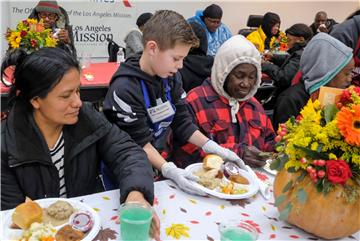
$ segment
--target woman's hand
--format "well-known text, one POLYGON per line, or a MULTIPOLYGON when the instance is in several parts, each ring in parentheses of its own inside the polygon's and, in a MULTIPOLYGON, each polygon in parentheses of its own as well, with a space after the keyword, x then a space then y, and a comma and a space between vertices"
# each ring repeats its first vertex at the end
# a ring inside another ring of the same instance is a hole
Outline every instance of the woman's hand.
MULTIPOLYGON (((155 239, 156 241, 160 241, 160 221, 157 215, 154 210, 152 220, 150 233, 151 237, 155 239)), ((127 203, 130 202, 137 202, 141 203, 145 205, 151 206, 145 199, 142 193, 138 191, 131 191, 128 195, 125 202, 127 203)))
POLYGON ((266 164, 266 160, 270 158, 269 157, 268 155, 263 155, 264 152, 260 151, 259 149, 254 146, 245 146, 245 148, 243 154, 243 159, 245 163, 253 167, 261 167, 265 165, 266 164))

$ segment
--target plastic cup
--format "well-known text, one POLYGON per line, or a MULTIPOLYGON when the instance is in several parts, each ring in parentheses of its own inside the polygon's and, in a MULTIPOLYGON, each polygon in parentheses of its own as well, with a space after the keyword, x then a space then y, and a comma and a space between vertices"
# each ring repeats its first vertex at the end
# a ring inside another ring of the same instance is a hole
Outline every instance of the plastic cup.
POLYGON ((220 240, 223 241, 253 241, 257 240, 258 236, 258 233, 254 227, 247 223, 243 221, 229 220, 231 221, 227 221, 220 223, 219 227, 220 235, 220 240))
POLYGON ((149 237, 151 221, 153 216, 153 210, 150 206, 143 204, 133 202, 135 203, 125 203, 120 206, 120 226, 121 240, 126 241, 148 241, 150 236, 149 237))

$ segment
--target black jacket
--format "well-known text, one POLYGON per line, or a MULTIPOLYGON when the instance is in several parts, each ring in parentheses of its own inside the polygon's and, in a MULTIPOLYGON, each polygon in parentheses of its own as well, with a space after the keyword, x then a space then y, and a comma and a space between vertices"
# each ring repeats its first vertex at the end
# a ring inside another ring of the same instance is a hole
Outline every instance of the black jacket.
POLYGON ((267 74, 270 78, 274 80, 274 83, 277 88, 277 93, 280 93, 286 89, 291 86, 291 82, 293 78, 299 69, 301 56, 306 44, 295 44, 294 47, 288 50, 289 56, 277 55, 273 56, 273 63, 266 63, 262 64, 262 72, 267 74))
MULTIPOLYGON (((113 76, 111 80, 109 89, 105 98, 103 110, 108 119, 112 122, 117 124, 122 130, 124 130, 142 147, 150 142, 153 143, 154 139, 152 130, 150 130, 150 121, 145 104, 140 81, 143 80, 148 89, 151 106, 156 106, 156 99, 160 98, 165 102, 165 91, 161 79, 156 76, 151 76, 140 69, 139 63, 140 55, 138 54, 127 59, 119 68, 113 76)), ((196 125, 192 123, 192 119, 186 107, 186 94, 182 88, 181 77, 178 71, 175 76, 169 78, 169 84, 171 88, 171 95, 176 108, 175 115, 171 125, 171 128, 175 136, 184 144, 194 132, 198 129, 196 125)))
MULTIPOLYGON (((101 113, 97 112, 88 104, 83 104, 77 124, 64 126, 63 133, 65 146, 64 153, 64 168, 67 197, 72 197, 90 194, 104 190, 99 173, 101 160, 112 170, 118 179, 121 195, 121 202, 123 202, 130 191, 135 190, 141 191, 151 204, 153 200, 153 175, 145 152, 133 142, 127 134, 107 121, 101 113)), ((52 197, 59 197, 59 181, 58 172, 51 159, 47 145, 36 124, 32 115, 25 111, 24 107, 16 104, 11 111, 7 119, 2 123, 1 142, 1 210, 12 208, 23 202, 25 198, 38 199, 52 197)))
POLYGON ((278 125, 285 122, 292 116, 297 117, 300 113, 301 109, 305 106, 311 96, 306 92, 304 84, 302 78, 299 83, 295 85, 290 87, 280 94, 277 99, 274 110, 273 119, 273 123, 274 129, 278 129, 278 125))
POLYGON ((205 79, 211 76, 211 69, 213 64, 213 60, 214 60, 213 56, 205 55, 188 55, 184 60, 183 64, 183 68, 178 71, 180 72, 182 77, 183 89, 187 92, 196 87, 201 85, 205 79))

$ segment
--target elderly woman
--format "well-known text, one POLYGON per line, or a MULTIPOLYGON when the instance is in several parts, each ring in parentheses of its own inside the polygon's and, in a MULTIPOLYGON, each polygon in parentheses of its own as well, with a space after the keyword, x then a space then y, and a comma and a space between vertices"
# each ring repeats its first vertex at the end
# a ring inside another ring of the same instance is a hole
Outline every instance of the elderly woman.
MULTIPOLYGON (((253 97, 259 87, 261 79, 261 59, 260 54, 254 46, 244 36, 239 35, 231 38, 220 47, 215 57, 211 76, 211 80, 207 79, 203 84, 189 92, 187 97, 188 107, 193 116, 193 120, 199 127, 201 132, 224 147, 229 148, 243 158, 244 162, 252 166, 264 166, 265 156, 259 154, 264 151, 273 151, 273 147, 275 134, 270 120, 266 115, 264 110, 260 103, 253 97)), ((174 158, 178 166, 184 167, 188 165, 201 160, 205 153, 200 151, 195 145, 188 144, 179 148, 177 143, 175 143, 175 149, 174 158)))

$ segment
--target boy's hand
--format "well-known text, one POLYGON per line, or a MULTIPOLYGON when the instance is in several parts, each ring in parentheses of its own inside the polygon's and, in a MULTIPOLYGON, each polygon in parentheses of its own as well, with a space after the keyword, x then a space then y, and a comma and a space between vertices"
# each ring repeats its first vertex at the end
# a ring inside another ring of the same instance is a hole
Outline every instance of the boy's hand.
POLYGON ((179 188, 188 193, 202 196, 206 196, 207 194, 192 184, 190 181, 198 181, 198 177, 195 176, 189 172, 183 169, 179 168, 176 167, 174 163, 170 162, 167 162, 161 166, 161 171, 164 177, 168 178, 175 182, 178 186, 179 188))

